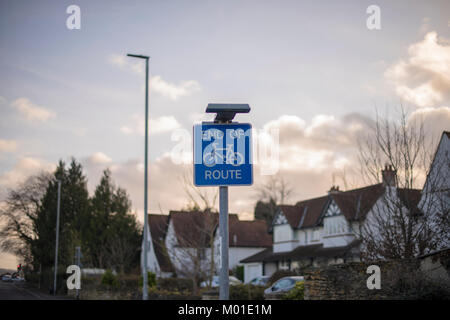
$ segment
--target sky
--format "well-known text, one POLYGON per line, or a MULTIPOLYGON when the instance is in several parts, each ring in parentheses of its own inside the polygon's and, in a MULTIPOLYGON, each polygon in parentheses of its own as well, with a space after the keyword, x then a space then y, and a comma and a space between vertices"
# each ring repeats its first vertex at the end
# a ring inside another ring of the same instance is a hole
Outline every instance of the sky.
MULTIPOLYGON (((127 190, 139 219, 143 217, 144 101, 144 66, 141 61, 126 57, 127 53, 150 55, 149 211, 153 213, 166 213, 188 205, 183 179, 192 175, 192 143, 190 135, 194 123, 212 119, 204 111, 208 103, 248 103, 252 109, 249 114, 236 116, 236 121, 252 123, 256 135, 279 131, 278 175, 292 186, 291 204, 306 198, 324 195, 334 183, 341 183, 338 177, 355 167, 356 139, 367 133, 377 108, 393 113, 402 104, 410 111, 409 119, 423 119, 437 140, 442 130, 450 130, 450 1, 200 1, 90 1, 0 0, 0 201, 4 200, 8 189, 16 187, 29 175, 52 170, 60 158, 68 162, 73 156, 83 164, 91 194, 99 180, 102 170, 109 167, 116 183, 127 190), (80 7, 80 29, 67 29, 66 22, 71 14, 65 11, 72 4, 80 7), (380 29, 368 29, 367 21, 371 14, 365 11, 371 4, 380 7, 380 29)), ((236 212, 244 219, 251 219, 259 185, 268 178, 256 163, 254 186, 230 188, 230 212, 236 212)), ((12 257, 0 253, 0 267, 15 263, 12 257)))

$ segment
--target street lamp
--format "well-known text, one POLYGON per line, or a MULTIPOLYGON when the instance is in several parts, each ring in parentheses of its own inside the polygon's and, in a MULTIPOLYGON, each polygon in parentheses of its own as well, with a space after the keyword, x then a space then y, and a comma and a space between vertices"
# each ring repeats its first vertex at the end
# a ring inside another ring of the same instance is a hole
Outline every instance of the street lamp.
POLYGON ((147 231, 148 227, 147 206, 148 201, 147 197, 148 183, 148 70, 149 56, 131 54, 127 54, 127 56, 136 58, 145 59, 146 65, 146 75, 145 79, 146 83, 145 100, 145 166, 144 189, 144 228, 143 232, 144 242, 144 249, 143 257, 144 261, 143 266, 143 294, 142 299, 147 301, 148 295, 148 290, 147 285, 148 281, 147 268, 147 256, 148 244, 147 237, 148 239, 147 231))
POLYGON ((56 294, 57 279, 58 261, 58 255, 59 235, 60 214, 60 204, 61 184, 61 180, 57 180, 58 184, 57 203, 57 210, 56 231, 56 235, 55 256, 54 276, 53 293, 55 296, 56 294))

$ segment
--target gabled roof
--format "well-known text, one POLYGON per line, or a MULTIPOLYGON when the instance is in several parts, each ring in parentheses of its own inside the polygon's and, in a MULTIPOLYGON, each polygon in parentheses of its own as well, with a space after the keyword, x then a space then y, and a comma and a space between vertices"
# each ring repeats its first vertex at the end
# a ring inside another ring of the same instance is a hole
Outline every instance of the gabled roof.
POLYGON ((172 222, 177 240, 178 245, 182 247, 209 247, 211 241, 211 237, 214 237, 215 230, 219 222, 217 213, 196 211, 170 211, 169 216, 169 223, 172 222))
POLYGON ((325 196, 301 201, 293 205, 280 205, 279 209, 284 215, 293 229, 307 228, 321 225, 323 216, 329 204, 334 201, 344 216, 349 220, 354 220, 363 219, 386 189, 381 183, 370 186, 346 191, 341 191, 333 192, 325 196))
MULTIPOLYGON (((444 138, 450 141, 450 131, 443 131, 440 140, 438 144, 432 160, 430 170, 428 171, 424 186, 422 188, 424 192, 434 191, 441 191, 448 190, 448 184, 440 185, 439 180, 439 182, 435 181, 431 182, 433 190, 430 190, 429 184, 429 180, 432 173, 436 170, 442 170, 442 165, 446 165, 449 155, 447 155, 447 150, 443 150, 443 144, 444 138), (443 163, 440 163, 440 158, 439 160, 438 155, 442 149, 445 154, 447 159, 443 159, 443 163), (435 185, 437 182, 438 185, 435 185), (436 190, 436 186, 438 189, 436 190)), ((446 182, 448 180, 448 176, 443 176, 439 179, 442 179, 442 182, 446 182)), ((444 171, 446 175, 447 175, 448 175, 448 171, 444 171)), ((434 174, 439 174, 443 171, 434 174)))
MULTIPOLYGON (((219 217, 218 213, 210 212, 199 212, 171 211, 169 219, 172 221, 179 246, 186 247, 199 247, 197 246, 209 247, 211 239, 218 231, 219 221, 219 217)), ((229 247, 266 247, 271 246, 272 242, 271 236, 267 232, 267 226, 265 221, 261 220, 245 221, 239 220, 238 214, 229 214, 229 247)))
POLYGON ((267 225, 265 220, 242 221, 238 219, 229 219, 229 247, 270 247, 272 244, 272 240, 271 236, 267 232, 267 225))
POLYGON ((355 240, 346 246, 336 247, 329 247, 325 248, 321 243, 303 246, 297 246, 294 250, 286 252, 280 252, 274 253, 271 247, 240 261, 242 263, 262 262, 291 261, 313 258, 324 258, 345 257, 351 254, 351 250, 357 247, 362 242, 359 240, 355 240))
POLYGON ((342 192, 334 193, 330 195, 338 206, 342 213, 349 221, 353 220, 357 220, 364 219, 367 214, 375 204, 378 199, 384 194, 385 188, 382 183, 378 184, 365 187, 342 192))
POLYGON ((304 228, 316 226, 319 222, 319 220, 326 206, 330 202, 329 196, 322 196, 322 197, 301 201, 296 204, 301 212, 305 214, 305 216, 302 220, 303 222, 300 228, 304 228))
POLYGON ((148 214, 148 220, 153 246, 158 263, 162 272, 173 272, 174 270, 169 257, 168 257, 165 245, 165 237, 167 230, 168 215, 158 214, 148 214))

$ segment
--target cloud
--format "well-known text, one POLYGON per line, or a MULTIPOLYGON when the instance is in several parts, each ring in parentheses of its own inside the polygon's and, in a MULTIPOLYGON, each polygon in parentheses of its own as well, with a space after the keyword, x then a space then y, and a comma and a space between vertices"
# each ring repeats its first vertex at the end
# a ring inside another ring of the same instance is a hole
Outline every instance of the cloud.
POLYGON ((41 106, 38 106, 32 103, 29 99, 25 98, 19 98, 11 103, 12 107, 16 108, 22 115, 26 117, 27 120, 32 121, 38 121, 45 122, 52 118, 56 117, 55 113, 41 106))
POLYGON ((133 59, 125 56, 116 54, 113 54, 108 57, 108 61, 109 63, 118 67, 122 69, 130 71, 137 74, 144 74, 145 69, 144 66, 144 60, 133 59))
POLYGON ((430 28, 430 18, 428 17, 424 17, 422 20, 421 25, 419 29, 419 34, 423 35, 424 34, 428 32, 430 28))
MULTIPOLYGON (((185 166, 177 165, 173 164, 169 156, 165 156, 149 163, 149 211, 153 213, 160 213, 160 206, 165 214, 170 210, 179 209, 187 204, 187 200, 184 196, 183 186, 180 182, 180 178, 184 171, 185 166)), ((130 159, 124 162, 109 162, 108 166, 112 174, 112 178, 117 185, 126 189, 131 198, 133 209, 136 209, 139 214, 138 216, 141 221, 144 205, 144 165, 142 159, 130 159)), ((88 183, 89 190, 92 195, 97 184, 99 183, 102 172, 106 167, 93 163, 89 158, 81 160, 86 173, 89 178, 88 183)))
POLYGON ((267 133, 274 129, 278 129, 279 133, 280 145, 285 145, 290 147, 294 145, 303 149, 312 150, 341 150, 344 148, 352 147, 356 145, 357 136, 361 134, 374 124, 372 119, 358 113, 350 113, 340 117, 329 115, 320 114, 315 116, 309 123, 297 116, 289 115, 284 115, 276 119, 269 122, 263 127, 263 131, 267 133))
POLYGON ((112 159, 103 153, 102 152, 99 152, 95 153, 87 159, 93 164, 107 164, 112 162, 112 159))
POLYGON ((435 142, 440 139, 443 131, 450 131, 450 108, 446 106, 443 106, 438 108, 422 108, 415 111, 409 116, 408 121, 410 124, 415 122, 419 123, 423 121, 424 127, 427 133, 431 134, 431 136, 435 142))
POLYGON ((83 127, 79 128, 75 128, 73 131, 74 134, 80 137, 84 137, 88 133, 88 129, 83 127))
MULTIPOLYGON (((4 187, 0 189, 6 190, 6 188, 13 188, 17 186, 24 181, 31 175, 37 174, 42 171, 49 172, 53 171, 57 166, 54 164, 43 161, 43 160, 31 157, 21 157, 11 170, 0 174, 0 186, 4 187)), ((6 195, 0 193, 0 198, 6 195)))
MULTIPOLYGON (((150 77, 149 91, 155 92, 173 101, 177 100, 181 97, 190 95, 193 93, 201 90, 201 86, 197 81, 193 80, 182 81, 182 82, 178 84, 174 84, 163 80, 161 76, 157 75, 150 77)), ((136 59, 132 59, 121 55, 113 54, 108 58, 108 62, 120 68, 140 75, 144 73, 144 67, 142 61, 136 61, 136 59)))
POLYGON ((7 152, 12 153, 10 152, 15 152, 17 149, 17 145, 16 141, 12 140, 8 140, 0 139, 0 153, 7 152))
POLYGON ((210 122, 214 120, 215 115, 210 113, 201 113, 195 112, 188 115, 190 122, 196 124, 207 121, 210 122))
POLYGON ((448 102, 450 98, 450 44, 446 40, 439 38, 436 32, 428 32, 422 41, 411 45, 408 50, 408 59, 402 60, 388 68, 385 73, 385 77, 394 85, 396 93, 403 99, 414 104, 419 107, 428 107, 435 106, 440 103, 448 102))
POLYGON ((150 84, 150 90, 155 91, 164 96, 172 100, 176 100, 180 97, 189 95, 195 92, 200 91, 200 85, 197 81, 193 80, 184 81, 177 85, 165 81, 159 76, 151 77, 150 84))
MULTIPOLYGON (((159 134, 172 131, 181 127, 180 123, 179 123, 175 117, 171 116, 163 116, 159 117, 151 117, 149 120, 149 134, 159 134)), ((143 136, 145 135, 145 120, 143 117, 136 114, 132 114, 130 124, 126 125, 123 125, 120 129, 121 132, 128 135, 131 134, 139 134, 143 136)))

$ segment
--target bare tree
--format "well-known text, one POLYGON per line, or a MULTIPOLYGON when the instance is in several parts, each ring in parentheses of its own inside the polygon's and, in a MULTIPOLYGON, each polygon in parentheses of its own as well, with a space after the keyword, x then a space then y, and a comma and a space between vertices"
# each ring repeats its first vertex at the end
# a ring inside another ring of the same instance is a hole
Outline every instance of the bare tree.
POLYGON ((136 255, 139 249, 135 242, 131 241, 125 237, 111 237, 107 242, 105 246, 106 255, 105 259, 106 264, 112 268, 118 270, 122 275, 128 267, 132 264, 133 259, 136 255))
POLYGON ((184 232, 176 233, 176 237, 169 239, 170 243, 168 243, 169 255, 176 270, 179 275, 186 277, 192 280, 194 293, 198 293, 198 281, 209 279, 210 284, 212 280, 212 276, 216 273, 215 260, 215 254, 214 237, 218 224, 218 218, 217 213, 213 213, 208 211, 202 212, 192 212, 184 214, 191 215, 186 223, 184 227, 184 232))
POLYGON ((218 195, 218 188, 206 187, 199 188, 194 185, 192 180, 193 174, 192 168, 188 167, 184 173, 180 178, 186 196, 189 202, 186 209, 189 211, 215 211, 218 195))
POLYGON ((339 180, 345 188, 342 190, 346 190, 355 189, 359 187, 359 184, 357 180, 357 172, 351 167, 345 167, 341 169, 333 171, 331 175, 331 185, 334 186, 339 186, 339 180))
POLYGON ((274 201, 277 205, 281 205, 286 203, 286 202, 293 193, 293 189, 288 182, 285 181, 284 178, 279 175, 272 175, 267 177, 267 179, 257 188, 259 200, 267 202, 274 201))
POLYGON ((258 200, 255 206, 254 215, 255 219, 262 219, 266 221, 268 226, 270 226, 277 209, 277 206, 280 205, 285 204, 288 199, 293 193, 293 189, 281 176, 277 175, 273 175, 268 177, 257 189, 258 196, 258 200))
POLYGON ((0 246, 3 250, 24 258, 25 262, 32 263, 32 245, 35 241, 37 237, 38 231, 37 218, 38 220, 38 209, 40 208, 42 199, 46 191, 48 185, 52 178, 52 174, 44 173, 29 177, 24 183, 20 184, 17 188, 9 190, 7 197, 0 211, 0 219, 3 225, 0 231, 0 246))
MULTIPOLYGON (((360 221, 359 228, 359 234, 363 242, 363 258, 370 260, 382 258, 391 259, 413 257, 438 248, 441 241, 437 229, 433 228, 432 221, 434 216, 427 206, 420 205, 428 195, 420 191, 431 166, 433 149, 431 139, 427 134, 424 127, 423 121, 412 122, 402 107, 398 121, 391 120, 386 116, 380 117, 377 112, 375 126, 365 139, 360 139, 358 143, 361 175, 365 182, 371 184, 378 183, 383 180, 379 199, 371 209, 364 221, 360 221), (379 179, 382 171, 383 178, 379 179)), ((428 179, 430 185, 435 182, 428 179)))

